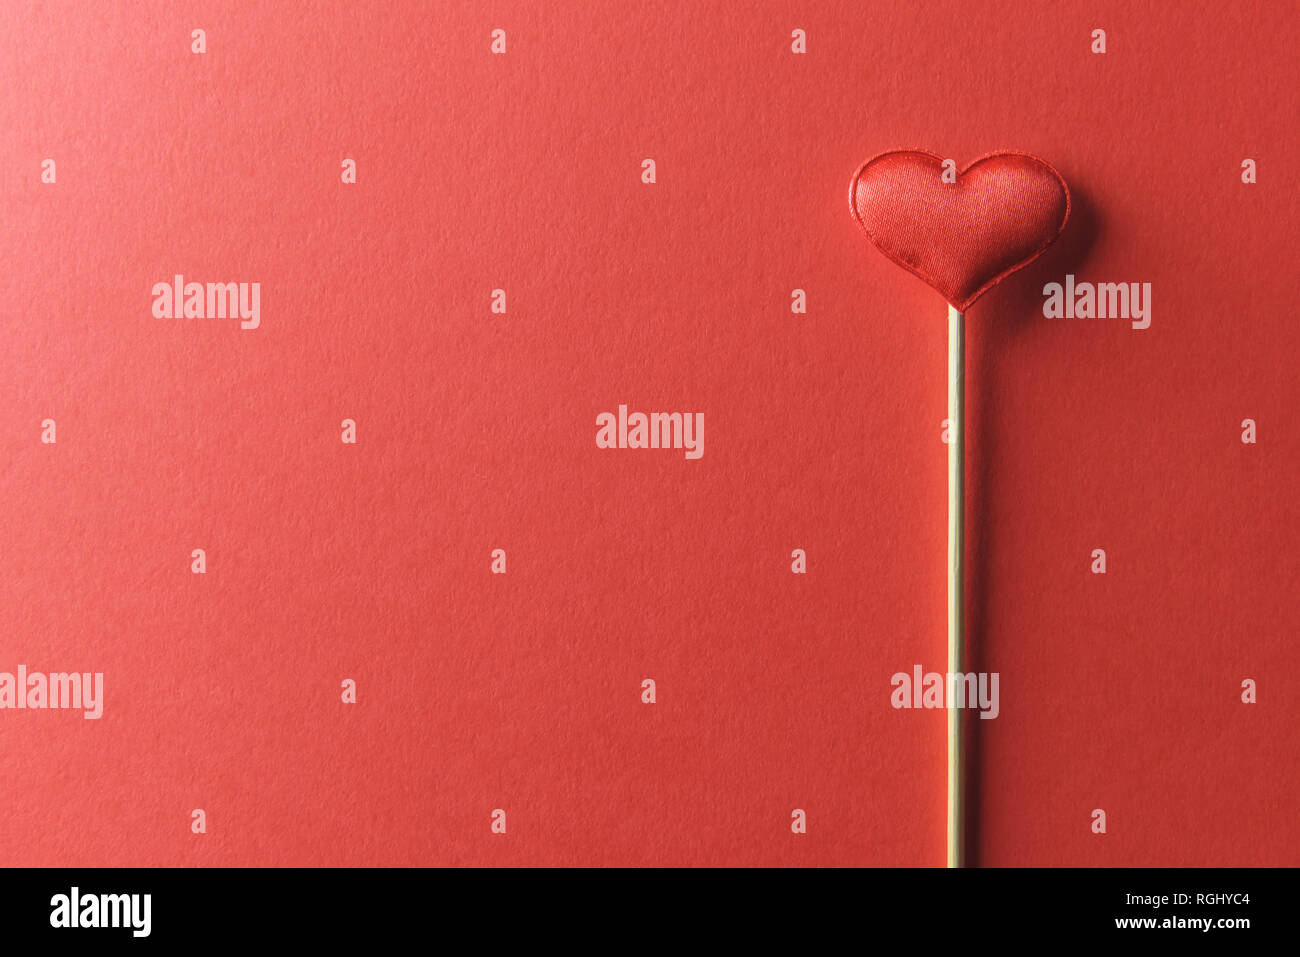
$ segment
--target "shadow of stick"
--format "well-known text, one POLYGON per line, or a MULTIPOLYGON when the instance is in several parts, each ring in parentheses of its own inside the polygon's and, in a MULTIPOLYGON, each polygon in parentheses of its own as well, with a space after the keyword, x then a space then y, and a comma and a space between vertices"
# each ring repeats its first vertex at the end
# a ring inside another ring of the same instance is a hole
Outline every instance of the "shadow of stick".
MULTIPOLYGON (((967 345, 978 344, 976 367, 984 372, 976 382, 967 376, 967 390, 978 390, 977 416, 967 424, 966 468, 968 477, 966 487, 965 624, 967 671, 986 672, 998 642, 988 624, 989 599, 997 584, 990 572, 990 558, 998 548, 1013 547, 1015 543, 996 540, 998 521, 991 492, 999 459, 996 422, 1005 422, 999 415, 1000 392, 994 375, 998 363, 989 360, 1002 350, 1011 348, 1034 320, 1042 321, 1043 284, 1061 280, 1066 272, 1076 271, 1086 260, 1102 230, 1096 208, 1084 191, 1071 188, 1071 217, 1057 243, 1043 256, 993 290, 976 308, 989 318, 983 322, 978 315, 967 329, 967 345)), ((996 769, 985 769, 986 751, 982 744, 979 724, 990 724, 969 711, 963 714, 966 776, 966 866, 981 866, 986 853, 979 824, 984 807, 995 802, 996 769)))

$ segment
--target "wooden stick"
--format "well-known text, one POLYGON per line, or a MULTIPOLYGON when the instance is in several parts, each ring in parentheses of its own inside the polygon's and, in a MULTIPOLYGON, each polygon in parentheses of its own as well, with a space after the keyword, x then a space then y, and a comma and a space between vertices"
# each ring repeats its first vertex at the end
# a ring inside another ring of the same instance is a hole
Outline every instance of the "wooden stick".
MULTIPOLYGON (((948 582, 947 595, 948 675, 964 674, 962 558, 964 534, 963 462, 964 370, 963 314, 949 304, 948 315, 948 412, 950 435, 948 459, 948 582)), ((965 816, 964 811, 963 708, 956 701, 948 700, 947 832, 947 867, 964 867, 965 816)), ((965 687, 963 682, 949 678, 949 689, 965 687)))

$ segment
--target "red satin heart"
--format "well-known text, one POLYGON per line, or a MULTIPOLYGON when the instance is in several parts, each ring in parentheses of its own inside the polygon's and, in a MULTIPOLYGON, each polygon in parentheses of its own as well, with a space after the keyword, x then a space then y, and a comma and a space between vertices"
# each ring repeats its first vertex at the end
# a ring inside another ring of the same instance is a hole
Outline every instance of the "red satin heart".
POLYGON ((874 244, 889 258, 920 277, 962 313, 993 285, 1038 257, 1061 233, 1070 213, 1070 196, 1065 181, 1050 165, 1028 154, 1008 152, 990 154, 974 161, 957 175, 955 184, 942 182, 942 159, 923 150, 899 150, 882 153, 863 164, 852 177, 849 202, 854 216, 874 244))

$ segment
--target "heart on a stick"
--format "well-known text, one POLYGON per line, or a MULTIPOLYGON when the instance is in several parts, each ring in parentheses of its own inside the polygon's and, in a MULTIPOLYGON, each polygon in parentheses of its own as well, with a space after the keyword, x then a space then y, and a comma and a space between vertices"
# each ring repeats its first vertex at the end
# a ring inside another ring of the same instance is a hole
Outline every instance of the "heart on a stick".
POLYGON ((894 150, 877 155, 858 168, 851 181, 850 204, 854 216, 874 245, 886 256, 924 280, 963 314, 980 295, 1042 254, 1063 230, 1070 211, 1070 196, 1064 180, 1050 165, 1028 154, 1013 152, 992 153, 976 160, 945 181, 943 159, 921 150, 894 150))

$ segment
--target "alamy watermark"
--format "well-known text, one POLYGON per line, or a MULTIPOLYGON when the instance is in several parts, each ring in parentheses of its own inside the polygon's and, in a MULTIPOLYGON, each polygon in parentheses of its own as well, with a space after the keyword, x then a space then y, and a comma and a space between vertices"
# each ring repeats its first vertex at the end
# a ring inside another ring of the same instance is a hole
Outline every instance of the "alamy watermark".
POLYGON ((995 719, 1000 712, 999 693, 999 673, 955 673, 923 672, 922 665, 916 664, 911 674, 903 672, 895 673, 891 679, 891 704, 896 709, 932 709, 965 708, 980 711, 980 719, 995 719))
POLYGON ((156 318, 240 318, 240 328, 247 330, 256 329, 260 324, 260 282, 207 282, 186 282, 183 275, 177 273, 171 283, 163 281, 155 283, 152 288, 153 301, 152 312, 156 318))
POLYGON ((82 710, 85 719, 99 719, 103 713, 103 673, 56 673, 28 672, 26 665, 19 664, 15 673, 0 672, 0 709, 55 709, 82 710))

